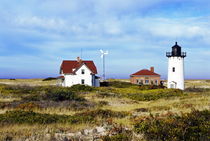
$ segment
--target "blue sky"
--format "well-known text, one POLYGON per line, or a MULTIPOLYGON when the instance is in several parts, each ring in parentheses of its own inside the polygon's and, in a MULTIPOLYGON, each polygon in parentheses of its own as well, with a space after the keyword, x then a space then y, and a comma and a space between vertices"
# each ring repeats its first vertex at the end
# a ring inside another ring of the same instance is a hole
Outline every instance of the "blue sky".
POLYGON ((0 78, 43 78, 51 76, 58 76, 59 68, 62 60, 73 59, 80 55, 81 49, 83 50, 83 59, 94 60, 99 72, 99 76, 101 76, 102 63, 99 50, 102 49, 110 51, 106 61, 107 76, 110 78, 128 78, 130 74, 142 69, 154 66, 157 73, 161 74, 163 79, 167 77, 167 59, 165 56, 165 51, 170 51, 176 40, 182 46, 182 50, 187 52, 187 56, 185 59, 185 73, 187 79, 210 79, 210 0, 58 0, 0 0, 0 78))

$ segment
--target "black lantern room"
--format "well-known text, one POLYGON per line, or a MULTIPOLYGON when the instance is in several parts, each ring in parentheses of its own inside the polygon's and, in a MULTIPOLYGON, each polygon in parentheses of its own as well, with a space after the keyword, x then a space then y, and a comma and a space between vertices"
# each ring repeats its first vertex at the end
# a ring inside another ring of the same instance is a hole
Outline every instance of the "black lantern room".
POLYGON ((169 57, 182 57, 182 58, 186 57, 186 52, 181 52, 181 48, 177 43, 176 41, 175 44, 172 48, 172 51, 170 52, 166 52, 166 56, 169 57))

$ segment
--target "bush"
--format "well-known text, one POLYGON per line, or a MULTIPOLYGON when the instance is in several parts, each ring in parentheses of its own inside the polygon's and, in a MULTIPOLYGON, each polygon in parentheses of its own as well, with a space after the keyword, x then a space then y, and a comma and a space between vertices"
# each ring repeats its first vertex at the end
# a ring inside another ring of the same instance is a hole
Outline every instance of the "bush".
POLYGON ((210 89, 208 88, 201 88, 189 87, 190 88, 186 88, 185 91, 186 92, 205 92, 210 91, 210 89))
POLYGON ((135 86, 138 86, 136 85, 128 82, 116 81, 110 81, 112 82, 108 82, 108 85, 112 87, 119 88, 127 88, 135 86))
POLYGON ((89 86, 79 85, 75 85, 69 88, 70 87, 66 87, 48 86, 38 86, 34 87, 28 86, 10 85, 0 85, 0 93, 3 94, 13 94, 17 96, 23 96, 23 99, 26 100, 32 101, 47 100, 59 101, 70 100, 82 100, 82 98, 77 94, 80 92, 89 92, 94 90, 94 88, 89 86))
POLYGON ((35 88, 30 86, 24 85, 20 86, 22 85, 1 85, 1 93, 5 93, 9 94, 7 93, 14 94, 30 94, 34 92, 35 88))
POLYGON ((210 118, 210 111, 207 110, 203 111, 196 111, 194 110, 193 112, 186 114, 181 115, 183 116, 174 115, 170 115, 170 116, 165 118, 161 117, 155 117, 152 115, 146 119, 142 119, 136 123, 135 124, 134 126, 135 132, 144 134, 146 139, 149 140, 174 141, 185 140, 196 141, 198 140, 207 141, 210 137, 209 133, 210 129, 210 122, 209 124, 210 118))
POLYGON ((160 85, 140 85, 139 88, 140 90, 144 90, 157 89, 163 89, 167 87, 160 85))
POLYGON ((15 78, 11 78, 8 80, 17 80, 15 78))
POLYGON ((74 100, 79 101, 85 100, 84 99, 74 92, 71 88, 63 87, 54 87, 56 86, 52 87, 53 86, 49 87, 38 87, 34 88, 34 91, 36 91, 36 93, 34 92, 31 94, 27 96, 23 97, 23 100, 30 101, 37 101, 46 100, 50 101, 48 100, 57 101, 63 101, 67 100, 70 101, 74 100))
POLYGON ((81 97, 78 96, 80 95, 78 95, 74 92, 73 92, 71 88, 54 87, 53 87, 50 88, 45 90, 45 93, 47 94, 42 95, 43 100, 61 101, 68 100, 75 100, 80 101, 85 100, 81 97))
POLYGON ((109 134, 105 136, 103 136, 100 138, 104 141, 129 141, 133 140, 132 137, 132 131, 120 125, 121 126, 116 125, 112 125, 114 126, 108 131, 109 134))
POLYGON ((206 80, 207 83, 210 83, 210 80, 206 80))
POLYGON ((96 117, 100 117, 105 119, 111 117, 116 117, 120 118, 124 117, 128 115, 128 113, 122 112, 115 112, 108 110, 99 110, 89 111, 81 113, 76 114, 72 116, 66 115, 47 114, 36 113, 32 111, 27 111, 18 110, 14 111, 8 111, 4 114, 0 114, 0 124, 43 124, 62 123, 67 123, 71 124, 82 123, 91 123, 95 122, 96 117))
POLYGON ((32 102, 27 102, 29 103, 23 103, 18 105, 17 107, 18 109, 27 110, 31 110, 35 108, 40 108, 40 106, 39 105, 32 102))
POLYGON ((79 92, 90 92, 94 90, 94 88, 90 86, 77 84, 78 85, 74 85, 70 87, 72 91, 79 92))
POLYGON ((167 98, 175 96, 179 96, 183 95, 183 91, 178 89, 155 89, 157 90, 152 90, 148 91, 150 90, 141 93, 131 94, 125 94, 125 97, 127 97, 133 100, 144 101, 156 100, 162 98, 167 98))
POLYGON ((121 118, 125 117, 129 115, 129 113, 125 112, 115 112, 110 110, 106 110, 98 109, 96 110, 88 111, 81 113, 76 114, 76 115, 81 116, 89 116, 95 118, 93 117, 97 117, 106 118, 104 119, 114 117, 121 118))
POLYGON ((149 109, 147 108, 138 108, 134 110, 137 112, 149 112, 149 109))
POLYGON ((102 140, 105 141, 128 141, 132 140, 132 136, 129 134, 123 133, 121 133, 116 135, 110 136, 106 136, 102 137, 102 140))
POLYGON ((44 124, 61 123, 65 123, 74 124, 79 123, 94 122, 94 118, 93 118, 89 116, 72 116, 62 115, 58 115, 52 114, 54 115, 48 114, 43 114, 37 113, 30 111, 21 111, 17 110, 19 111, 8 111, 4 114, 0 114, 0 124, 44 124))
POLYGON ((43 81, 48 81, 55 80, 57 79, 53 77, 49 77, 42 80, 43 81))

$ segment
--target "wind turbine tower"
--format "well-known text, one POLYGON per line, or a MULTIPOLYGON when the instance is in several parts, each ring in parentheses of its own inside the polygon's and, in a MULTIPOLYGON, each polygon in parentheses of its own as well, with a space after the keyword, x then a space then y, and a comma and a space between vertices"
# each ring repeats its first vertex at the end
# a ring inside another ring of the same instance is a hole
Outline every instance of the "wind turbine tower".
POLYGON ((105 55, 108 55, 108 51, 103 51, 101 48, 100 53, 101 51, 101 57, 103 60, 103 80, 107 79, 106 78, 105 73, 105 55))

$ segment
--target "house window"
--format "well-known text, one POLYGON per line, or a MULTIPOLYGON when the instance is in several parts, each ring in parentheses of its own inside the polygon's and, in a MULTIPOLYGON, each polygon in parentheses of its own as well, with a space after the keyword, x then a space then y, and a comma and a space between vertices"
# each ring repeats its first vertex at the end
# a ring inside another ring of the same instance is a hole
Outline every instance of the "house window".
POLYGON ((139 81, 139 85, 143 85, 143 80, 140 79, 139 81))
POLYGON ((155 80, 155 84, 158 85, 158 80, 155 80))
POLYGON ((137 85, 139 82, 138 78, 136 81, 137 85))
POLYGON ((149 80, 145 80, 145 84, 149 84, 149 80))
POLYGON ((83 78, 81 81, 81 84, 85 84, 85 80, 83 78))
POLYGON ((85 70, 83 68, 81 71, 81 74, 85 74, 85 70))
POLYGON ((174 68, 173 66, 172 71, 175 72, 175 67, 174 68))

